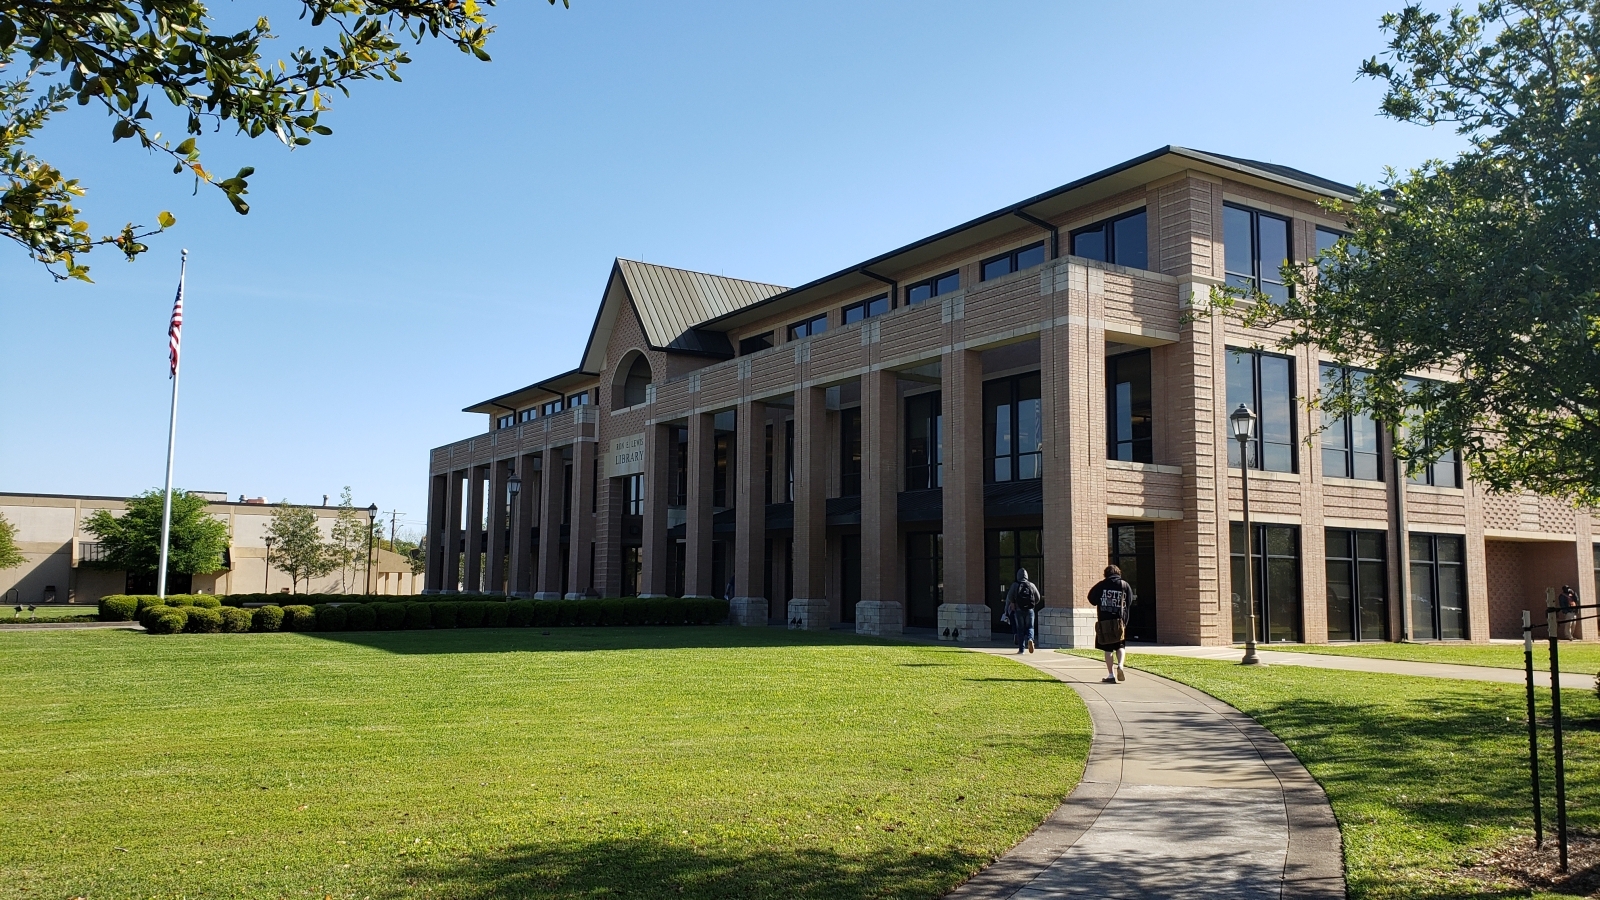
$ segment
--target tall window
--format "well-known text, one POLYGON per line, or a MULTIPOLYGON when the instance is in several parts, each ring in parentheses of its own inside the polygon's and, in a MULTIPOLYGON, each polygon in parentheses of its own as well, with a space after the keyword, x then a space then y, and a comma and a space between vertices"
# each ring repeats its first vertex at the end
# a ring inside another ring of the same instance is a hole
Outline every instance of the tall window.
POLYGON ((1109 357, 1107 367, 1108 459, 1148 463, 1153 463, 1153 408, 1151 378, 1151 355, 1148 349, 1109 357))
MULTIPOLYGON (((1324 475, 1366 480, 1382 480, 1382 468, 1379 463, 1379 432, 1377 424, 1368 414, 1360 413, 1336 416, 1324 411, 1321 444, 1324 475)), ((1322 363, 1320 370, 1322 389, 1325 394, 1358 394, 1367 373, 1322 363)))
POLYGON ((622 573, 622 596, 638 596, 642 590, 642 547, 636 545, 623 547, 622 573))
POLYGON ((764 502, 768 504, 773 503, 773 483, 774 443, 773 426, 769 423, 764 427, 765 439, 764 502))
POLYGON ((840 496, 857 496, 861 495, 862 443, 862 423, 860 407, 851 407, 840 411, 840 496))
POLYGON ((886 293, 843 307, 842 312, 843 324, 847 325, 886 313, 889 309, 889 297, 886 293))
POLYGON ((1147 219, 1145 210, 1140 210, 1100 222, 1071 232, 1072 255, 1139 269, 1148 269, 1148 254, 1147 219))
POLYGON ((795 340, 824 333, 827 329, 827 317, 825 313, 807 320, 789 325, 787 332, 789 340, 795 340))
POLYGON ((794 502, 795 458, 795 423, 793 419, 787 419, 785 423, 785 457, 786 467, 784 497, 784 502, 794 502))
POLYGON ((1045 260, 1045 250, 1042 241, 981 261, 981 280, 986 281, 1042 264, 1045 260))
POLYGON ((1421 640, 1458 640, 1467 638, 1465 601, 1464 540, 1461 536, 1412 533, 1410 537, 1410 581, 1413 633, 1414 638, 1421 640))
POLYGON ((1329 639, 1336 641, 1379 641, 1387 639, 1387 592, 1386 537, 1385 532, 1329 528, 1326 532, 1326 579, 1329 639))
POLYGON ((520 411, 518 414, 518 421, 524 423, 535 419, 538 413, 536 408, 529 408, 520 411))
POLYGON ((1040 374, 1036 372, 991 381, 984 383, 985 439, 988 462, 986 482, 1002 482, 1034 479, 1042 477, 1042 450, 1043 436, 1040 374))
POLYGON ((496 423, 497 429, 510 428, 516 424, 516 418, 514 414, 507 414, 497 418, 496 423))
POLYGON ((1153 642, 1157 640, 1155 559, 1156 555, 1155 524, 1150 522, 1122 523, 1109 523, 1109 556, 1111 564, 1118 566, 1134 593, 1127 630, 1127 639, 1134 641, 1153 642))
MULTIPOLYGON (((1296 459, 1292 362, 1289 358, 1253 351, 1230 349, 1228 353, 1226 415, 1231 413, 1242 403, 1248 405, 1258 416, 1255 439, 1250 444, 1250 467, 1269 471, 1296 472, 1296 459)), ((1239 444, 1229 436, 1228 442, 1229 466, 1239 466, 1239 444)))
POLYGON ((922 490, 942 487, 942 418, 940 392, 935 391, 911 396, 906 399, 905 425, 906 431, 905 490, 922 490))
POLYGON ((713 495, 712 502, 713 507, 725 508, 730 505, 728 491, 728 473, 732 450, 732 435, 727 432, 716 432, 714 439, 713 495))
POLYGON ((906 534, 906 598, 905 623, 912 627, 935 627, 937 623, 937 610, 943 599, 942 532, 922 532, 906 534))
POLYGON ((1315 230, 1316 248, 1319 258, 1319 265, 1322 254, 1333 249, 1339 240, 1346 235, 1342 233, 1322 226, 1317 226, 1315 230))
POLYGON ((687 506, 689 465, 688 428, 675 428, 674 433, 673 456, 674 475, 673 506, 687 506))
POLYGON ((542 405, 540 409, 540 414, 546 416, 554 415, 563 409, 563 402, 560 398, 556 400, 547 402, 542 405))
POLYGON ((1227 285, 1266 295, 1270 302, 1283 303, 1289 298, 1289 290, 1283 279, 1281 268, 1289 259, 1290 224, 1288 219, 1266 213, 1229 204, 1224 206, 1224 233, 1226 278, 1227 285))
MULTIPOLYGON (((1453 488, 1461 488, 1461 478, 1459 457, 1456 451, 1452 449, 1440 452, 1433 462, 1408 476, 1408 483, 1453 488)), ((1414 392, 1420 389, 1421 381, 1417 379, 1406 379, 1405 384, 1408 391, 1414 392)), ((1430 439, 1424 442, 1423 453, 1432 457, 1436 448, 1430 439)))
POLYGON ((959 271, 953 271, 912 284, 906 290, 906 305, 915 305, 933 298, 956 291, 960 286, 960 280, 959 271))
POLYGON ((567 396, 567 404, 568 408, 588 405, 591 399, 588 390, 567 396))
POLYGON ((641 472, 623 477, 624 500, 623 505, 625 515, 639 516, 644 514, 644 476, 641 472))
MULTIPOLYGON (((1250 577, 1253 581, 1259 641, 1297 642, 1301 640, 1301 601, 1299 529, 1295 526, 1252 524, 1255 537, 1252 547, 1250 577)), ((1245 534, 1243 523, 1231 523, 1230 528, 1230 546, 1232 561, 1232 607, 1234 640, 1242 643, 1248 634, 1250 610, 1246 601, 1245 534)))

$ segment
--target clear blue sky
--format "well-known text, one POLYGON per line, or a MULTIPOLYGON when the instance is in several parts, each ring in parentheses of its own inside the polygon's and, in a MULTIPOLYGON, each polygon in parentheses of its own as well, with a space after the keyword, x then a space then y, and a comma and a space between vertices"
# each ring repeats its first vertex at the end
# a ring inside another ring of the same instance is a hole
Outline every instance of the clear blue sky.
POLYGON ((85 205, 99 231, 170 208, 180 221, 132 266, 106 251, 91 258, 96 285, 54 284, 14 249, 0 251, 0 490, 124 495, 161 484, 168 402, 164 336, 182 246, 191 251, 176 484, 309 503, 351 484, 358 499, 423 520, 428 449, 485 429, 460 407, 575 366, 615 255, 791 286, 1168 143, 1272 161, 1353 183, 1460 148, 1457 136, 1378 118, 1379 86, 1354 78, 1359 61, 1383 49, 1377 19, 1400 2, 1282 3, 893 2, 817 4, 574 0, 570 11, 535 0, 511 0, 494 12, 493 63, 482 64, 442 44, 419 47, 402 83, 362 84, 324 119, 337 133, 291 155, 278 143, 208 135, 201 145, 215 171, 255 165, 248 217, 125 142, 112 146, 105 116, 74 107, 36 149, 91 189, 85 205))

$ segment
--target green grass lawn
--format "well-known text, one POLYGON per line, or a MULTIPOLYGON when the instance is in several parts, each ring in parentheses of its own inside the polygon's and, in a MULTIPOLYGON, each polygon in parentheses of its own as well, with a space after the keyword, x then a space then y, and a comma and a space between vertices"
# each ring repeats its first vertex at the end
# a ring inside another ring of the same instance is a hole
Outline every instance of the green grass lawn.
MULTIPOLYGON (((1532 831, 1531 797, 1528 784, 1525 697, 1520 686, 1282 666, 1263 668, 1140 653, 1129 657, 1130 664, 1196 687, 1251 715, 1283 740, 1326 789, 1342 830, 1350 895, 1355 900, 1396 900, 1400 898, 1539 897, 1470 878, 1465 872, 1485 851, 1532 831)), ((1600 705, 1591 689, 1563 690, 1568 768, 1569 814, 1572 828, 1600 829, 1600 705)), ((1549 730, 1542 731, 1545 796, 1553 798, 1549 730)), ((1540 717, 1548 714, 1548 691, 1539 691, 1540 717)), ((1554 822, 1554 799, 1547 799, 1546 820, 1554 822)))
MULTIPOLYGON (((1365 642, 1356 644, 1313 645, 1291 644, 1261 645, 1261 649, 1278 651, 1361 657, 1522 669, 1524 665, 1524 652, 1521 644, 1413 643, 1365 642)), ((1562 642, 1559 653, 1562 672, 1593 674, 1600 672, 1600 644, 1562 642)), ((1535 667, 1548 672, 1548 642, 1535 641, 1535 667)))
POLYGON ((1010 661, 949 648, 894 644, 842 635, 726 628, 517 630, 148 636, 124 631, 14 631, 0 634, 0 681, 29 687, 0 698, 0 898, 391 897, 936 897, 986 864, 1041 822, 1078 780, 1091 736, 1087 713, 1068 686, 1010 661))

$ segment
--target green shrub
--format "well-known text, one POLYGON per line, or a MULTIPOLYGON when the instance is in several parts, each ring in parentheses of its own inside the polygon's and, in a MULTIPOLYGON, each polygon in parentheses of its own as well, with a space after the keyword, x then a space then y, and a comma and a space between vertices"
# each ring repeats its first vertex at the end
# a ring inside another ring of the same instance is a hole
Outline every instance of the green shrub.
POLYGON ((407 609, 406 604, 398 602, 375 603, 376 627, 380 630, 398 630, 404 627, 407 615, 407 609))
POLYGON ((436 602, 431 604, 431 617, 432 627, 437 629, 457 627, 457 623, 460 607, 464 604, 453 602, 436 602))
POLYGON ((624 614, 626 605, 619 599, 603 599, 596 601, 586 601, 597 607, 598 620, 597 624, 612 626, 618 626, 626 624, 624 614))
POLYGON ((533 613, 530 623, 533 627, 539 627, 544 628, 559 625, 559 616, 562 601, 537 601, 528 601, 533 603, 533 613))
POLYGON ((247 632, 251 629, 253 616, 251 611, 236 607, 224 606, 218 611, 222 621, 221 630, 226 633, 240 633, 247 632))
POLYGON ((222 629, 223 620, 220 612, 216 609, 199 606, 185 608, 187 619, 184 630, 191 633, 219 633, 222 629))
POLYGON ((404 629, 423 629, 432 628, 432 612, 430 603, 414 601, 404 603, 405 610, 404 629))
POLYGON ((483 613, 481 626, 488 628, 499 628, 508 626, 510 609, 513 604, 506 602, 487 602, 482 605, 483 613))
POLYGON ((345 607, 328 604, 313 607, 316 617, 316 631, 323 632, 342 631, 347 629, 348 612, 345 607))
POLYGON ((173 608, 160 604, 143 607, 137 615, 137 620, 148 629, 156 616, 163 612, 173 608))
POLYGON ((526 627, 535 623, 536 617, 540 604, 535 601, 524 599, 518 599, 504 605, 506 609, 506 619, 505 624, 511 627, 526 627))
POLYGON ((222 603, 215 595, 192 595, 190 599, 193 606, 202 608, 217 609, 221 607, 222 603))
POLYGON ((179 608, 192 608, 196 605, 194 597, 189 595, 169 595, 166 599, 166 605, 170 607, 179 608))
POLYGON ((156 607, 157 612, 151 617, 149 623, 146 627, 149 632, 155 634, 176 634, 182 632, 186 626, 188 617, 183 608, 179 607, 156 607))
POLYGON ((478 628, 484 625, 485 611, 491 606, 500 605, 480 600, 457 603, 458 610, 456 628, 478 628))
POLYGON ((647 624, 646 613, 648 601, 635 597, 622 598, 623 614, 623 621, 625 625, 635 626, 647 624))
POLYGON ((156 606, 165 606, 169 605, 160 598, 153 595, 133 595, 136 602, 136 616, 148 608, 156 606))
POLYGON ((283 607, 285 630, 297 632, 310 632, 316 630, 317 617, 315 611, 311 606, 302 604, 295 604, 283 607))
POLYGON ((277 632, 281 630, 284 618, 283 608, 275 605, 266 605, 255 609, 252 614, 252 630, 256 632, 277 632))
POLYGON ((126 595, 109 595, 99 600, 98 611, 98 618, 102 621, 132 621, 139 610, 137 598, 126 595))
POLYGON ((361 604, 348 607, 347 614, 346 629, 352 631, 370 631, 376 629, 378 616, 377 607, 381 604, 361 604))

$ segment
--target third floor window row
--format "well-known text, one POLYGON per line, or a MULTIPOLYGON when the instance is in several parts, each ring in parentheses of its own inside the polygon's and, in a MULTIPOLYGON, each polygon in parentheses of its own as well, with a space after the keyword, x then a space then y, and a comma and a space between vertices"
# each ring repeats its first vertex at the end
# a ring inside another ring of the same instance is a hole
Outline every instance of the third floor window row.
POLYGON ((1227 286, 1265 295, 1273 303, 1287 302, 1290 288, 1284 283, 1282 268, 1290 259, 1290 222, 1287 218, 1228 203, 1223 209, 1225 266, 1227 286))

